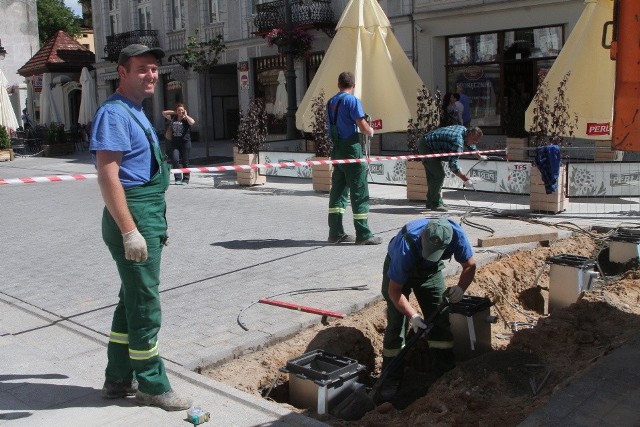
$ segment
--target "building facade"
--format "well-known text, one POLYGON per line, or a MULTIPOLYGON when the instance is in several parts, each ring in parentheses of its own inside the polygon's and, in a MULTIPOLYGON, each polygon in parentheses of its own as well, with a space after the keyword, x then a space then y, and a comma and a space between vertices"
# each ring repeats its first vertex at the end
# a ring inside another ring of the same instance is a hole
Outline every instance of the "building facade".
MULTIPOLYGON (((286 61, 275 46, 269 47, 264 37, 272 21, 276 27, 284 22, 284 0, 115 0, 101 1, 93 0, 92 6, 95 46, 98 101, 103 102, 117 87, 116 59, 120 48, 134 41, 162 47, 168 53, 160 68, 160 81, 154 97, 146 101, 145 110, 159 131, 165 126, 160 111, 173 108, 177 102, 183 102, 197 121, 195 131, 208 140, 233 138, 238 122, 238 114, 253 97, 264 97, 270 117, 271 133, 283 133, 283 119, 275 103, 279 77, 286 68, 286 61), (208 40, 221 34, 227 48, 209 74, 202 75, 183 68, 178 61, 191 35, 202 41, 208 40)), ((394 34, 427 86, 445 93, 461 86, 471 99, 472 123, 483 127, 489 133, 504 134, 517 121, 505 112, 515 110, 516 102, 523 103, 535 92, 538 77, 549 68, 581 13, 584 0, 380 0, 380 4, 392 23, 394 34)), ((290 0, 293 23, 302 15, 306 18, 300 27, 314 38, 311 54, 295 61, 297 102, 301 100, 331 41, 332 31, 349 0, 290 0)))
MULTIPOLYGON (((0 60, 0 68, 8 81, 8 88, 12 105, 19 123, 21 126, 21 110, 27 107, 28 89, 24 78, 16 72, 25 63, 39 50, 39 39, 36 0, 24 0, 20 1, 0 0, 0 38, 0 44, 6 51, 5 58, 0 60)), ((31 107, 30 112, 32 118, 34 113, 31 107)))

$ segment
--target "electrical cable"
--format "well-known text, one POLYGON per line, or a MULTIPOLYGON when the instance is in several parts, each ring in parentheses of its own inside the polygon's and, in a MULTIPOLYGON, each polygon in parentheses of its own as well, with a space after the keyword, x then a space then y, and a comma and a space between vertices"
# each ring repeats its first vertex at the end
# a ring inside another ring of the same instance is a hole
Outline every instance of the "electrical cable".
MULTIPOLYGON (((339 288, 310 288, 298 290, 284 292, 272 295, 264 298, 271 299, 278 296, 287 295, 297 295, 309 293, 328 292, 336 291, 355 290, 359 291, 368 289, 368 285, 361 285, 359 286, 355 286, 339 288)), ((241 320, 242 315, 250 308, 256 304, 260 302, 259 300, 253 302, 249 305, 240 311, 237 317, 237 322, 240 327, 246 331, 250 330, 246 326, 241 320)))

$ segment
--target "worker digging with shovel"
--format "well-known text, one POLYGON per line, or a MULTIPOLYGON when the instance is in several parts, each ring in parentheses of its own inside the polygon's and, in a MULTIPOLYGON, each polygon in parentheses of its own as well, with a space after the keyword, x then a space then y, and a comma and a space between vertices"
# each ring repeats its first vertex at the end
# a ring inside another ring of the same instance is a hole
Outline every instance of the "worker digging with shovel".
POLYGON ((436 315, 432 322, 425 322, 422 317, 409 302, 409 295, 413 292, 423 314, 428 315, 441 311, 444 296, 451 305, 461 301, 466 290, 474 280, 476 265, 472 248, 468 238, 461 226, 449 218, 443 216, 435 218, 420 218, 407 223, 390 242, 383 269, 382 294, 387 302, 387 324, 383 341, 383 360, 382 367, 385 377, 375 397, 377 403, 391 401, 398 391, 404 372, 404 364, 401 359, 395 361, 390 372, 385 371, 404 346, 407 326, 411 327, 415 333, 422 329, 430 328, 427 335, 432 374, 438 377, 455 367, 453 348, 453 336, 450 330, 448 311, 436 315), (445 266, 444 261, 453 257, 463 267, 457 284, 445 290, 445 281, 442 271, 445 266))

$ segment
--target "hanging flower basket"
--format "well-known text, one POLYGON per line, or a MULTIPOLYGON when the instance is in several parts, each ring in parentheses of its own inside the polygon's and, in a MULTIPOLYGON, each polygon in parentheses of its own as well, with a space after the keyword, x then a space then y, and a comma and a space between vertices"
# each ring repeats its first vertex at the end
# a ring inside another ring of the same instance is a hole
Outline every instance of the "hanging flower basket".
POLYGON ((265 37, 268 46, 271 47, 276 45, 280 54, 285 54, 292 53, 295 59, 304 59, 310 56, 313 44, 313 36, 308 33, 304 30, 299 28, 293 28, 290 32, 282 28, 273 28, 265 37))

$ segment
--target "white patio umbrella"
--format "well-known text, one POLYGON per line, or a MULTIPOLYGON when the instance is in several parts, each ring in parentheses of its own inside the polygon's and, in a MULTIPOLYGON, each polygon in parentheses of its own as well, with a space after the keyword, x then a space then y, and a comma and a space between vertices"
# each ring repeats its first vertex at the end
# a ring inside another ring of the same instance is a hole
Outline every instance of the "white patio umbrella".
POLYGON ((280 71, 277 78, 278 84, 276 91, 275 100, 272 113, 277 117, 281 118, 286 114, 288 103, 288 96, 286 88, 286 78, 283 71, 280 71))
MULTIPOLYGON (((613 99, 615 83, 615 62, 610 59, 609 50, 602 47, 602 33, 604 23, 613 19, 613 2, 609 0, 585 0, 585 8, 557 58, 545 78, 550 92, 550 101, 556 95, 554 91, 568 71, 572 72, 568 77, 565 97, 568 101, 569 112, 573 118, 576 113, 578 117, 578 125, 574 137, 596 140, 611 140, 613 136, 602 132, 603 124, 610 126, 613 116, 613 99)), ((530 129, 532 125, 534 102, 532 101, 525 114, 525 129, 530 129)))
POLYGON ((351 0, 345 9, 337 25, 337 32, 330 45, 319 68, 302 100, 296 114, 296 128, 309 132, 313 121, 312 102, 323 89, 327 98, 338 92, 337 82, 339 73, 346 71, 354 73, 356 85, 354 93, 362 102, 364 110, 375 120, 380 120, 382 127, 377 133, 406 131, 409 118, 416 118, 417 102, 417 93, 423 83, 391 30, 391 24, 376 0, 351 0))
POLYGON ((4 126, 8 129, 16 130, 19 126, 16 116, 11 104, 7 89, 6 88, 9 83, 1 69, 0 72, 0 125, 4 126))
POLYGON ((51 89, 51 83, 52 81, 50 73, 44 73, 42 79, 42 89, 40 95, 40 125, 46 125, 50 123, 61 123, 62 121, 54 101, 51 89))
POLYGON ((80 81, 82 88, 79 112, 78 123, 82 125, 88 125, 92 120, 97 109, 96 94, 95 82, 89 71, 86 67, 83 67, 81 72, 80 81))

